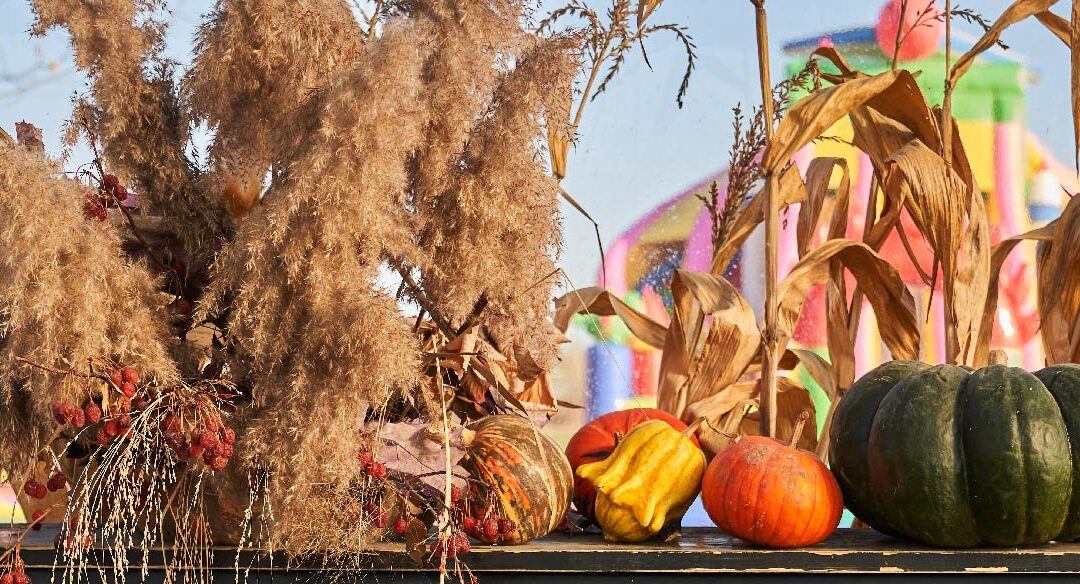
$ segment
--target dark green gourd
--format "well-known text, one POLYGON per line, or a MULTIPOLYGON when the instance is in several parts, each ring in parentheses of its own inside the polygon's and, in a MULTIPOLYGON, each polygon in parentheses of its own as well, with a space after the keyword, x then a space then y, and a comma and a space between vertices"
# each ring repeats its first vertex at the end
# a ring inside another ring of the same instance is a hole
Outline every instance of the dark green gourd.
POLYGON ((1074 539, 1080 535, 1080 487, 1074 453, 1080 454, 1080 367, 1050 368, 1036 375, 997 363, 978 370, 950 365, 933 366, 909 361, 894 361, 880 366, 858 380, 837 406, 831 428, 830 465, 843 491, 846 505, 856 516, 883 533, 947 547, 1038 545, 1054 539, 1074 539))

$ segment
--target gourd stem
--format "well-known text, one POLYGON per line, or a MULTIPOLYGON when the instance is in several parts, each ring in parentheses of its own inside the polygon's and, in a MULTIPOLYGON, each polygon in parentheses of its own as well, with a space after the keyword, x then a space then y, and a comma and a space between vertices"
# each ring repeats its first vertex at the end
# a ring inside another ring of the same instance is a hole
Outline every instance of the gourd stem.
POLYGON ((701 425, 703 423, 707 422, 706 418, 703 416, 700 417, 691 424, 683 431, 682 430, 682 435, 686 437, 692 436, 701 425))
POLYGON ((790 447, 796 447, 800 440, 806 423, 809 417, 809 413, 807 411, 803 411, 799 416, 792 434, 792 437, 789 444, 790 447))
POLYGON ((1004 350, 998 349, 992 349, 989 354, 989 365, 1007 365, 1008 361, 1007 355, 1004 350))

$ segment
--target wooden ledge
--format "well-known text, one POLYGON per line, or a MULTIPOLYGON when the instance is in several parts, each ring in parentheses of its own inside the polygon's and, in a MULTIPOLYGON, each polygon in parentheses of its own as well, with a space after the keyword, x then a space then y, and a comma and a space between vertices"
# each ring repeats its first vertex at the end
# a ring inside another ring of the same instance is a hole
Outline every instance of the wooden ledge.
MULTIPOLYGON (((678 543, 608 544, 597 534, 557 534, 519 546, 476 546, 462 559, 484 584, 483 573, 502 573, 489 581, 518 580, 532 582, 595 580, 599 576, 633 576, 635 582, 659 582, 711 574, 736 573, 747 575, 810 575, 953 574, 1042 575, 1080 573, 1080 543, 1055 544, 1026 548, 942 549, 895 540, 870 530, 841 529, 824 543, 801 549, 770 550, 752 546, 730 537, 716 529, 688 528, 678 543)), ((393 582, 429 581, 435 566, 416 563, 404 553, 402 542, 390 542, 377 545, 371 554, 327 567, 321 560, 294 562, 290 567, 283 556, 251 550, 213 549, 214 581, 237 582, 236 566, 251 567, 247 580, 254 582, 270 573, 286 581, 310 579, 314 571, 326 570, 338 573, 394 573, 393 582)), ((26 537, 22 553, 34 582, 46 582, 57 555, 53 546, 55 531, 45 529, 26 537)), ((141 550, 130 551, 131 581, 140 581, 141 550)), ((151 573, 163 571, 161 553, 150 554, 151 573)), ((112 565, 107 552, 99 551, 92 555, 103 567, 112 565)), ((10 545, 11 540, 0 534, 0 546, 10 545)), ((147 581, 161 581, 159 576, 147 581)))

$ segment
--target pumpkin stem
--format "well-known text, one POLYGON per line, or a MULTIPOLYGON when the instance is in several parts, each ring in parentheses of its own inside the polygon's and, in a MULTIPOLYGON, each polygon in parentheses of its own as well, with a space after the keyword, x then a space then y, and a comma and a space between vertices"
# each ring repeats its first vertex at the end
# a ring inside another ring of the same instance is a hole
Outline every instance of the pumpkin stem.
POLYGON ((615 446, 618 446, 621 442, 625 436, 624 433, 616 431, 613 436, 614 440, 615 446))
POLYGON ((1007 365, 1008 361, 1007 355, 1004 350, 998 349, 992 349, 989 354, 989 365, 1007 365))
POLYGON ((792 437, 789 443, 789 447, 796 447, 802 435, 806 423, 809 417, 809 413, 804 410, 797 419, 795 427, 792 434, 792 437))
POLYGON ((473 441, 476 435, 476 431, 469 428, 463 428, 460 435, 460 439, 462 447, 465 448, 469 447, 473 441))

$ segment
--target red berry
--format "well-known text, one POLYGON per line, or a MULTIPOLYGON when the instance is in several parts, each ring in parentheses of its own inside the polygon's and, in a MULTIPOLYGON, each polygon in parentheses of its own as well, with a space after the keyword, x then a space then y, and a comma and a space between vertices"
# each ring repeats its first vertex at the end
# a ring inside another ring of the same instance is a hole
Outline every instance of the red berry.
POLYGON ((118 388, 123 382, 122 373, 118 370, 112 370, 109 375, 111 383, 118 388))
POLYGON ((48 490, 46 486, 41 484, 39 484, 35 487, 35 491, 33 495, 35 499, 43 499, 48 495, 48 490))
POLYGON ((117 185, 112 191, 114 196, 120 201, 125 201, 128 195, 127 191, 125 187, 121 185, 117 185))
POLYGON ((25 481, 23 486, 23 490, 26 495, 32 497, 36 491, 37 481, 34 479, 30 479, 25 481))
POLYGON ((458 554, 467 553, 471 551, 471 546, 467 536, 463 534, 459 533, 452 536, 450 540, 455 547, 458 554))
POLYGON ((67 482, 67 478, 63 472, 57 472, 51 476, 47 483, 48 490, 53 491, 59 491, 65 489, 67 482))
POLYGON ((122 381, 127 383, 136 384, 139 382, 139 376, 136 370, 128 367, 125 367, 120 370, 122 381))
POLYGON ((207 449, 209 450, 204 450, 202 457, 204 463, 208 466, 212 465, 213 461, 216 457, 216 455, 212 449, 207 449))
POLYGON ((211 469, 216 472, 219 472, 225 469, 228 463, 228 458, 223 456, 217 456, 212 459, 210 465, 211 469))
POLYGON ((117 417, 117 421, 121 429, 130 427, 132 424, 132 419, 130 415, 126 413, 124 413, 117 417))
POLYGON ((85 425, 86 421, 85 415, 84 411, 80 408, 75 408, 70 423, 72 427, 77 429, 81 428, 85 425))
POLYGON ((217 434, 209 430, 204 430, 193 437, 193 442, 196 441, 206 449, 210 449, 216 446, 218 442, 217 434))
POLYGON ((235 443, 236 439, 236 435, 235 430, 229 427, 225 427, 222 431, 222 434, 221 438, 224 443, 231 445, 235 443))
POLYGON ((4 573, 0 578, 0 584, 14 584, 14 580, 11 573, 4 573))
POLYGON ((407 528, 408 523, 404 518, 399 516, 396 520, 394 526, 394 532, 399 535, 403 535, 407 528))
POLYGON ((509 535, 514 533, 517 528, 516 523, 512 520, 507 518, 503 518, 499 520, 499 530, 501 535, 509 535))
POLYGON ((146 399, 141 396, 137 396, 131 400, 131 409, 135 411, 142 411, 147 409, 149 405, 146 399))
POLYGON ((113 437, 119 434, 120 430, 120 425, 117 419, 114 418, 107 421, 104 426, 106 434, 110 437, 113 437))
POLYGON ((467 516, 462 519, 462 527, 465 532, 471 535, 475 534, 477 523, 476 519, 472 517, 467 516))
POLYGON ((107 432, 104 426, 99 426, 95 434, 95 440, 101 445, 105 445, 111 440, 111 436, 107 432))
POLYGON ((500 533, 500 521, 495 518, 491 518, 484 521, 482 528, 483 534, 487 539, 498 540, 500 533))
POLYGON ((388 523, 388 518, 387 514, 384 510, 383 512, 379 513, 375 519, 374 524, 376 528, 381 529, 387 527, 388 523))
POLYGON ((126 397, 131 398, 136 394, 137 390, 135 384, 129 382, 125 382, 120 384, 120 390, 126 397))
POLYGON ((45 510, 38 510, 34 511, 31 517, 31 522, 35 524, 35 529, 40 528, 40 524, 42 520, 45 516, 45 510))
POLYGON ((204 447, 197 443, 191 443, 187 450, 189 456, 197 458, 203 456, 205 449, 204 447))
POLYGON ((203 424, 206 430, 216 434, 220 429, 220 422, 216 418, 212 417, 208 417, 204 420, 203 424))
POLYGON ((17 572, 13 572, 12 579, 12 584, 30 584, 29 578, 22 570, 17 572))
POLYGON ((385 464, 378 462, 373 463, 372 476, 376 478, 382 478, 386 476, 387 472, 385 464))
POLYGON ((365 467, 370 464, 374 461, 371 452, 365 450, 361 450, 357 456, 358 461, 365 467))
POLYGON ((375 502, 369 502, 365 504, 363 508, 365 512, 370 513, 372 513, 378 508, 375 502))
POLYGON ((84 407, 85 421, 92 424, 98 423, 102 417, 102 411, 100 407, 92 401, 89 401, 84 407))
POLYGON ((462 500, 462 494, 460 489, 455 485, 451 485, 451 493, 450 498, 452 503, 457 503, 462 500))
POLYGON ((180 433, 182 430, 181 422, 179 418, 173 414, 169 414, 164 418, 162 419, 161 428, 165 433, 180 433))
POLYGON ((112 174, 105 174, 102 179, 102 185, 104 189, 109 190, 115 190, 120 184, 118 177, 112 174))
POLYGON ((51 404, 51 412, 55 420, 59 424, 65 424, 66 422, 63 406, 64 408, 64 404, 59 401, 53 401, 51 404))

